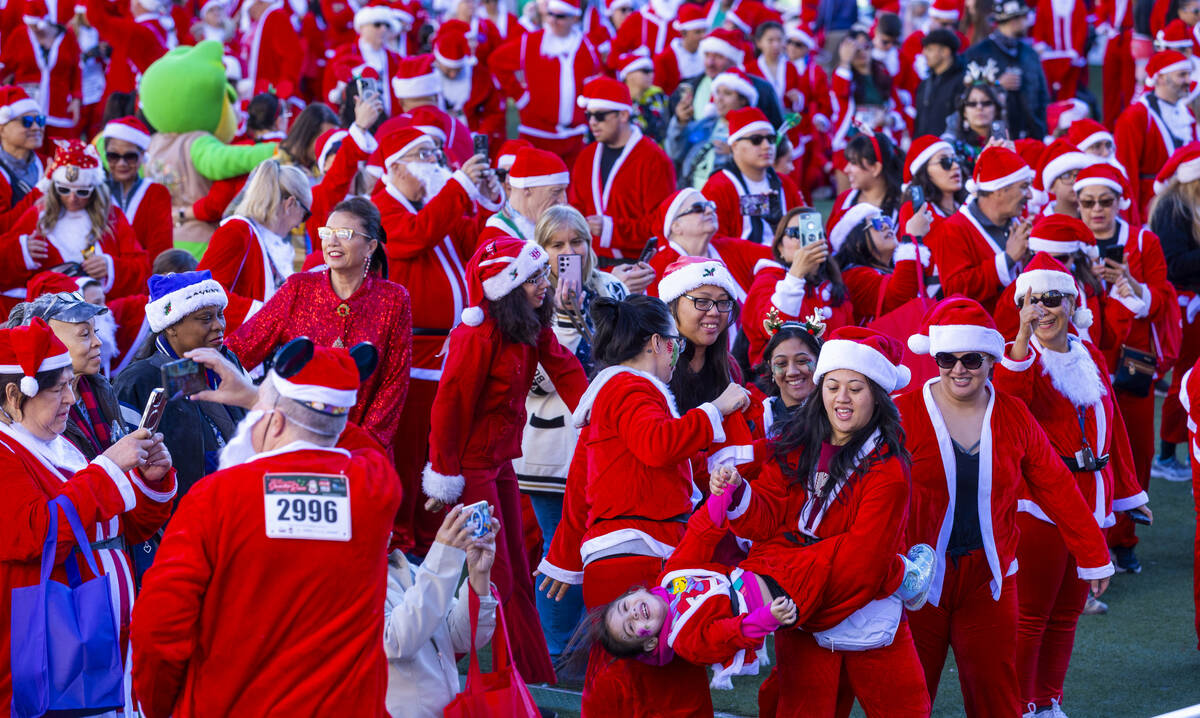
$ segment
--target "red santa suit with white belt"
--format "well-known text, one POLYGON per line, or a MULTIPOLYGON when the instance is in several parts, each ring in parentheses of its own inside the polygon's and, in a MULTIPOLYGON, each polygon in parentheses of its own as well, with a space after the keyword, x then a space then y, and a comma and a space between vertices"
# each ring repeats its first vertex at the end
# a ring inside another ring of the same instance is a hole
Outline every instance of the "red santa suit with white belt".
POLYGON ((989 311, 993 311, 1003 291, 1016 278, 1016 268, 1010 268, 1004 248, 996 245, 970 210, 972 198, 953 215, 938 223, 925 240, 931 252, 945 295, 961 294, 977 300, 989 311))
POLYGON ((1085 6, 1072 0, 1041 0, 1036 7, 1036 19, 1030 31, 1030 36, 1039 55, 1052 101, 1064 100, 1075 97, 1081 71, 1086 64, 1084 51, 1088 33, 1088 12, 1085 6))
POLYGON ((387 563, 383 556, 400 498, 400 485, 388 459, 375 450, 350 451, 298 440, 207 476, 190 489, 176 511, 156 555, 154 570, 147 574, 133 624, 135 685, 143 714, 151 718, 209 716, 326 713, 384 718, 387 662, 380 648, 387 563), (291 538, 286 533, 291 515, 282 505, 322 503, 322 517, 330 528, 344 527, 343 537, 329 539, 291 538), (303 491, 304 499, 285 499, 295 488, 297 474, 305 484, 344 479, 345 503, 329 512, 336 492, 323 499, 309 497, 319 486, 303 491))
POLYGON ((277 87, 281 86, 284 82, 293 83, 304 63, 304 44, 293 22, 291 11, 285 2, 276 2, 269 6, 252 26, 239 40, 239 56, 244 68, 244 80, 240 83, 256 89, 262 83, 277 87))
POLYGON ((35 36, 33 28, 27 24, 6 37, 0 57, 5 73, 12 75, 12 84, 36 90, 36 98, 46 119, 47 136, 70 137, 77 123, 68 108, 74 100, 82 101, 82 88, 81 52, 74 31, 69 28, 57 35, 48 47, 43 49, 35 36))
POLYGON ((772 261, 764 263, 756 273, 741 314, 741 323, 750 345, 749 357, 760 358, 771 336, 762 324, 773 313, 779 320, 803 322, 805 318, 814 313, 822 318, 829 332, 841 326, 855 325, 853 304, 848 294, 837 306, 832 305, 832 284, 827 280, 815 286, 809 281, 795 277, 781 264, 772 261))
POLYGON ((1012 716, 1018 714, 1020 695, 1016 670, 1017 594, 1018 501, 1021 496, 1033 496, 1055 519, 1064 540, 1077 559, 1080 577, 1099 577, 1112 574, 1104 540, 1074 482, 1039 425, 1021 401, 990 386, 979 448, 978 494, 974 496, 957 496, 956 457, 948 427, 932 393, 937 378, 895 399, 904 423, 907 447, 911 453, 913 486, 905 544, 926 543, 934 547, 939 557, 926 607, 909 614, 915 645, 920 656, 931 698, 936 696, 947 649, 953 645, 968 716, 1012 716), (960 556, 947 554, 957 502, 968 501, 977 508, 983 546, 960 556))
MULTIPOLYGON (((119 189, 112 190, 113 204, 122 210, 139 242, 146 251, 148 260, 152 263, 155 258, 164 251, 173 248, 173 233, 174 227, 171 212, 171 199, 169 190, 163 185, 146 178, 137 178, 128 194, 121 194, 119 189)), ((110 183, 111 190, 114 183, 110 183)))
POLYGON ((598 256, 609 257, 636 257, 647 239, 657 232, 655 211, 663 200, 675 190, 675 175, 673 163, 654 141, 646 137, 636 125, 630 125, 631 134, 603 182, 601 178, 602 143, 594 142, 584 148, 575 163, 568 188, 568 202, 586 216, 601 215, 603 226, 598 241, 592 244, 598 256))
POLYGON ((741 209, 741 198, 751 194, 777 194, 782 207, 782 216, 790 209, 804 204, 799 192, 789 176, 779 176, 772 168, 766 168, 764 179, 754 185, 735 167, 722 170, 711 175, 702 189, 704 196, 715 203, 720 230, 725 234, 757 242, 769 247, 774 237, 774 229, 766 219, 744 215, 741 209), (776 180, 780 184, 777 190, 771 189, 776 180), (752 188, 766 191, 751 192, 752 188))
POLYGON ((232 332, 261 308, 264 302, 270 299, 293 271, 294 252, 288 237, 281 237, 254 220, 240 215, 232 215, 223 220, 209 242, 204 254, 197 266, 198 270, 210 269, 214 279, 224 287, 229 297, 229 304, 226 310, 227 331, 232 332))
POLYGON ((1136 222, 1148 217, 1148 206, 1154 195, 1154 178, 1176 149, 1199 138, 1195 121, 1182 100, 1173 107, 1160 99, 1151 102, 1152 92, 1136 100, 1125 109, 1116 120, 1114 133, 1117 160, 1128 170, 1129 178, 1130 220, 1136 222), (1173 126, 1168 116, 1178 118, 1173 126), (1157 103, 1159 112, 1153 108, 1157 103))

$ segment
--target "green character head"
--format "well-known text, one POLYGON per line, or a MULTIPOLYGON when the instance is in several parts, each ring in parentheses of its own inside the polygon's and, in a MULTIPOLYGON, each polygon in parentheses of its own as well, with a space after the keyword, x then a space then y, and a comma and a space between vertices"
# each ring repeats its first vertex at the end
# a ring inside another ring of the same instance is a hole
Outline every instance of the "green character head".
POLYGON ((223 142, 230 142, 236 134, 237 121, 234 107, 237 100, 236 90, 227 82, 222 45, 215 41, 204 41, 194 46, 178 46, 153 63, 142 76, 139 88, 140 103, 146 118, 158 132, 183 133, 198 131, 210 132, 223 142))

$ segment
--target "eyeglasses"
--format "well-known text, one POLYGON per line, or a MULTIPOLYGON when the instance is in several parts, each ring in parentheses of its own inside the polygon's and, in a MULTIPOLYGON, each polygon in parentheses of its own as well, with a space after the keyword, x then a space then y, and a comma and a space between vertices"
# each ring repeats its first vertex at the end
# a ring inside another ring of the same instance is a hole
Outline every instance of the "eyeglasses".
POLYGON ((935 355, 935 361, 941 369, 953 369, 960 360, 966 370, 976 370, 980 368, 984 361, 984 355, 978 352, 971 352, 960 355, 946 352, 940 352, 935 355))
POLYGON ((325 241, 336 238, 338 241, 345 242, 351 240, 355 234, 361 234, 368 241, 374 238, 351 228, 338 228, 323 226, 318 228, 317 233, 320 240, 325 241))
POLYGON ((123 161, 128 164, 135 164, 139 162, 141 156, 139 152, 116 153, 117 152, 106 152, 106 159, 109 165, 114 165, 123 161))
MULTIPOLYGON (((1031 305, 1040 303, 1047 308, 1055 308, 1060 306, 1067 295, 1057 290, 1050 290, 1040 295, 1040 297, 1030 297, 1031 305)), ((1019 308, 1023 308, 1024 297, 1020 297, 1017 301, 1019 308)))
POLYGON ((547 16, 554 19, 561 20, 573 19, 576 17, 570 14, 556 13, 547 13, 547 16))
POLYGON ((693 203, 690 208, 677 214, 675 218, 678 218, 692 214, 701 213, 716 209, 716 202, 706 200, 693 203))
POLYGON ((980 108, 984 108, 993 107, 995 103, 990 100, 982 100, 980 101, 967 101, 964 106, 971 109, 980 108))
POLYGON ((710 298, 700 297, 696 297, 687 294, 682 295, 693 302, 695 309, 701 312, 709 312, 715 305, 719 313, 723 314, 732 312, 735 305, 735 301, 731 299, 714 300, 710 298))
POLYGON ((24 128, 29 129, 35 126, 42 127, 46 125, 47 118, 43 115, 27 115, 20 118, 20 119, 24 128))
POLYGON ((936 164, 944 171, 950 171, 951 169, 959 164, 957 157, 943 156, 937 160, 936 164))
POLYGON ((424 162, 433 162, 437 160, 439 156, 439 153, 437 149, 426 147, 422 147, 404 158, 401 158, 405 161, 411 161, 414 157, 418 160, 424 162))
POLYGON ((307 207, 297 198, 293 195, 288 195, 295 201, 298 207, 302 210, 303 214, 302 224, 307 222, 311 218, 312 214, 311 210, 307 207))
POLYGON ((870 219, 871 228, 878 232, 883 232, 885 233, 894 232, 895 226, 890 217, 882 216, 877 216, 870 219))
POLYGON ((1110 196, 1099 199, 1083 199, 1079 200, 1080 207, 1086 209, 1091 209, 1097 205, 1098 205, 1102 208, 1109 208, 1113 206, 1115 202, 1115 198, 1110 196))
POLYGON ((607 111, 585 112, 586 119, 589 121, 593 121, 598 124, 606 121, 610 115, 614 114, 617 110, 605 110, 607 111))
POLYGON ((56 192, 59 196, 66 197, 73 193, 80 198, 87 198, 91 196, 94 190, 93 187, 74 188, 55 183, 54 188, 56 192))
POLYGON ((741 138, 739 139, 749 142, 754 146, 760 146, 764 141, 773 144, 776 140, 776 134, 758 134, 741 138))
POLYGON ((550 273, 549 267, 547 266, 540 272, 527 278, 524 282, 526 284, 535 286, 544 281, 549 281, 550 273))

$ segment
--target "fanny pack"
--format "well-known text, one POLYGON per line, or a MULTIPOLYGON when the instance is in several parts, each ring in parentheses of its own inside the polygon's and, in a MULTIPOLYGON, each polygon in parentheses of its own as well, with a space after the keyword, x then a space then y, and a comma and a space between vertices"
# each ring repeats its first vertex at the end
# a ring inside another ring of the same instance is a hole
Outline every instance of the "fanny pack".
POLYGON ((864 651, 888 646, 893 642, 903 611, 901 599, 894 595, 872 601, 833 627, 813 634, 818 645, 831 650, 846 651, 864 651))
POLYGON ((1153 354, 1132 348, 1127 345, 1122 345, 1117 363, 1116 372, 1112 381, 1113 387, 1140 397, 1145 397, 1149 395, 1153 385, 1153 381, 1156 371, 1157 357, 1153 354))

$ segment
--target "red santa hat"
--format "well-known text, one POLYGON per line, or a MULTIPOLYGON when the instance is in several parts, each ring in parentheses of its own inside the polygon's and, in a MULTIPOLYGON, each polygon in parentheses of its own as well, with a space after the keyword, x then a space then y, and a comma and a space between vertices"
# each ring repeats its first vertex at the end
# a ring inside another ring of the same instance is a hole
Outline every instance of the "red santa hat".
POLYGON ((854 205, 841 216, 830 231, 828 240, 834 253, 838 252, 851 230, 868 219, 882 214, 880 208, 865 201, 854 205))
POLYGON ((960 3, 956 0, 933 0, 933 2, 927 11, 928 17, 944 22, 957 22, 960 17, 960 3))
POLYGON ((80 286, 75 279, 59 272, 47 270, 37 273, 27 282, 25 295, 28 300, 32 301, 45 294, 66 292, 71 293, 78 291, 80 286))
POLYGON ((151 139, 149 130, 144 123, 134 116, 127 116, 111 120, 105 125, 103 134, 106 139, 116 139, 130 143, 144 151, 148 149, 151 139))
POLYGON ((626 53, 621 54, 617 60, 617 79, 623 82, 627 76, 634 72, 641 71, 653 72, 654 68, 653 62, 645 48, 643 47, 634 52, 626 53))
POLYGON ((401 59, 396 75, 392 79, 392 89, 397 98, 405 99, 440 95, 442 91, 442 77, 435 69, 433 64, 434 60, 434 55, 422 55, 401 59))
POLYGON ((1046 144, 1039 139, 1031 138, 1022 138, 1014 141, 1016 152, 1026 164, 1032 167, 1039 165, 1041 156, 1045 150, 1046 144))
POLYGON ((433 139, 416 127, 403 127, 386 134, 380 140, 380 154, 383 158, 383 166, 385 170, 389 168, 397 161, 421 144, 427 144, 432 148, 434 144, 433 139))
MULTIPOLYGON (((775 130, 768 120, 763 112, 756 107, 750 106, 728 112, 727 118, 729 133, 728 141, 730 144, 753 134, 763 132, 774 134, 775 130)), ((727 73, 722 73, 717 79, 724 77, 727 73)))
POLYGON ((1129 209, 1130 201, 1127 196, 1125 176, 1115 167, 1105 162, 1099 162, 1080 171, 1072 188, 1077 195, 1084 188, 1095 186, 1105 187, 1113 191, 1118 197, 1118 207, 1122 210, 1129 209))
POLYGON ((785 24, 784 31, 786 40, 791 41, 799 42, 805 45, 810 49, 817 47, 817 43, 808 25, 800 20, 796 20, 785 24))
POLYGON ((589 82, 583 87, 583 91, 577 98, 577 105, 589 112, 621 111, 632 112, 632 98, 629 90, 623 82, 609 77, 602 76, 589 82))
POLYGON ((1193 41, 1191 29, 1181 19, 1177 17, 1165 25, 1155 36, 1154 44, 1155 50, 1175 50, 1180 51, 1192 47, 1193 41))
POLYGON ((578 0, 548 0, 547 5, 547 12, 551 14, 572 15, 570 16, 578 17, 582 15, 580 5, 578 0))
POLYGON ((545 186, 567 185, 569 181, 569 173, 564 161, 556 154, 545 150, 530 147, 519 149, 508 175, 509 184, 514 188, 529 188, 545 186))
POLYGON ((605 15, 610 16, 617 10, 623 8, 630 10, 632 10, 634 5, 633 0, 605 0, 604 7, 605 15))
POLYGON ((846 369, 858 372, 872 380, 888 393, 892 393, 907 385, 911 377, 911 371, 902 364, 903 346, 898 340, 866 327, 845 326, 834 330, 822 347, 813 376, 814 382, 819 386, 824 375, 831 371, 846 369))
POLYGON ((742 40, 739 34, 731 30, 719 28, 712 31, 709 35, 702 39, 699 45, 699 50, 701 54, 713 53, 724 57, 739 66, 744 62, 745 53, 741 46, 742 40))
POLYGON ((746 296, 721 260, 696 256, 686 256, 678 259, 666 267, 664 274, 657 286, 659 297, 662 301, 669 303, 690 292, 704 286, 714 286, 723 289, 732 297, 740 301, 746 296))
POLYGON ((532 148, 532 145, 527 140, 519 139, 511 139, 505 141, 501 146, 496 158, 495 168, 501 170, 506 171, 510 170, 515 161, 517 153, 523 148, 532 148))
POLYGON ((456 31, 448 31, 444 24, 434 43, 433 54, 438 63, 449 68, 462 69, 477 64, 477 59, 472 53, 468 40, 462 32, 456 31))
POLYGON ((730 23, 739 30, 746 36, 753 34, 755 23, 753 15, 753 9, 749 2, 736 5, 727 12, 723 21, 730 23), (742 14, 739 16, 739 10, 742 14))
POLYGON ((701 5, 690 3, 684 3, 679 9, 676 18, 672 23, 674 28, 681 33, 690 30, 707 29, 709 26, 707 17, 701 5))
POLYGON ((1113 134, 1097 121, 1090 118, 1085 118, 1072 123, 1065 137, 1081 151, 1085 151, 1090 147, 1098 142, 1105 141, 1116 144, 1113 134))
POLYGON ((1156 194, 1161 193, 1172 179, 1176 179, 1180 182, 1185 183, 1200 180, 1200 142, 1190 142, 1174 152, 1156 176, 1153 188, 1156 194))
POLYGON ((1065 138, 1059 138, 1050 144, 1043 153, 1040 164, 1040 171, 1034 182, 1034 188, 1043 204, 1051 194, 1050 188, 1059 177, 1068 172, 1081 170, 1097 162, 1098 158, 1079 151, 1074 144, 1065 138))
MULTIPOLYGON (((1074 278, 1062 263, 1046 252, 1038 252, 1018 276, 1015 283, 1014 302, 1020 304, 1028 291, 1040 295, 1050 291, 1056 291, 1077 298, 1081 295, 1074 278)), ((1079 302, 1071 318, 1071 323, 1079 329, 1086 329, 1092 325, 1093 315, 1084 302, 1079 302)))
POLYGON ((1045 252, 1055 256, 1070 255, 1081 251, 1094 260, 1099 257, 1093 233, 1080 219, 1056 213, 1039 217, 1032 227, 1028 243, 1029 250, 1033 252, 1045 252))
POLYGON ((52 162, 48 165, 46 175, 55 183, 66 187, 79 188, 95 187, 103 183, 105 178, 98 153, 94 146, 75 139, 55 141, 56 147, 52 162))
MULTIPOLYGON (((42 29, 46 27, 49 16, 49 12, 46 3, 42 0, 26 0, 22 13, 22 19, 25 24, 33 26, 38 29, 42 29)), ((148 9, 153 9, 153 7, 148 6, 148 9)), ((151 2, 154 0, 147 0, 151 2)))
MULTIPOLYGON (((398 33, 402 30, 401 19, 398 15, 396 9, 391 6, 384 0, 373 0, 354 13, 353 26, 356 32, 368 25, 376 23, 387 23, 394 33, 398 33)), ((408 21, 412 21, 411 16, 408 21)))
POLYGON ((347 348, 314 346, 311 358, 296 373, 284 378, 273 370, 269 375, 272 385, 280 395, 318 412, 334 416, 345 416, 356 404, 360 378, 359 369, 347 348))
POLYGON ((1188 57, 1175 50, 1163 50, 1153 54, 1146 65, 1147 82, 1153 82, 1157 75, 1164 72, 1169 73, 1184 70, 1191 71, 1191 63, 1188 57))
POLYGON ((24 395, 32 398, 38 394, 37 374, 70 366, 72 362, 68 350, 41 317, 35 317, 29 325, 0 330, 0 373, 22 375, 18 386, 24 395))
POLYGON ((977 158, 973 176, 967 183, 967 190, 973 194, 980 191, 993 192, 1016 183, 1034 180, 1035 174, 1020 156, 1003 146, 992 146, 984 149, 977 158))
POLYGON ((758 101, 758 92, 749 76, 743 71, 737 68, 730 68, 713 79, 711 85, 714 90, 718 87, 725 87, 735 92, 745 98, 750 106, 756 105, 758 101))
POLYGON ((942 353, 983 352, 997 359, 1003 358, 1005 340, 996 327, 991 315, 975 300, 961 296, 954 296, 943 300, 930 309, 924 317, 920 331, 907 339, 908 347, 912 353, 934 355, 942 353))
POLYGON ((447 140, 449 125, 452 120, 449 116, 430 105, 425 105, 414 109, 407 113, 397 116, 400 126, 408 126, 419 130, 432 137, 436 138, 444 145, 447 140))
POLYGON ((913 141, 906 156, 903 177, 904 184, 912 182, 913 176, 935 156, 942 151, 948 151, 954 154, 953 147, 947 142, 933 135, 925 135, 917 138, 913 141))
POLYGON ((1048 135, 1047 142, 1052 142, 1052 137, 1055 132, 1067 129, 1075 122, 1089 117, 1090 111, 1086 103, 1076 98, 1053 102, 1047 107, 1047 119, 1048 135))
POLYGON ((483 301, 496 302, 521 286, 526 280, 548 267, 550 255, 535 242, 522 240, 511 237, 499 237, 482 245, 473 255, 466 268, 469 307, 462 311, 462 321, 469 326, 479 326, 484 318, 483 301))
POLYGON ((31 112, 36 113, 40 112, 40 106, 30 98, 22 88, 12 85, 0 86, 0 124, 4 124, 18 117, 31 112))
POLYGON ((314 144, 314 149, 317 160, 316 167, 323 173, 326 162, 331 154, 337 150, 349 134, 348 131, 338 128, 332 128, 322 133, 317 139, 314 144))

